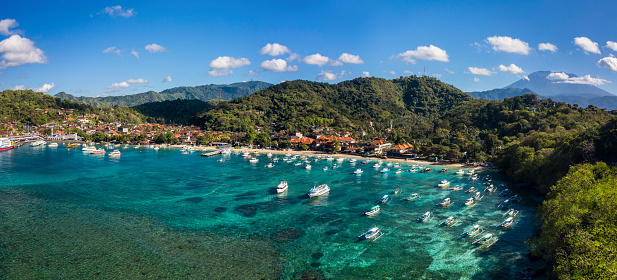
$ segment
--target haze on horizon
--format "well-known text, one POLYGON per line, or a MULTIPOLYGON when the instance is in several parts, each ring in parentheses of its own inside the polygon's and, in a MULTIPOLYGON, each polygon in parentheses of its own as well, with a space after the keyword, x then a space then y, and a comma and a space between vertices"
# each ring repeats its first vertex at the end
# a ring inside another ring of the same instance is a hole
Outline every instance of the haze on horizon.
POLYGON ((334 83, 363 76, 390 78, 402 76, 427 74, 466 91, 478 91, 504 87, 536 71, 543 70, 576 74, 581 78, 567 82, 592 84, 617 95, 617 37, 613 12, 617 6, 615 1, 580 2, 576 1, 520 1, 515 3, 490 1, 425 3, 350 1, 318 1, 298 3, 271 1, 266 4, 250 1, 199 2, 137 1, 102 4, 90 1, 66 0, 62 1, 12 1, 5 3, 0 11, 0 89, 31 89, 52 94, 62 91, 78 96, 124 95, 176 87, 258 80, 276 84, 285 80, 314 80, 334 83))

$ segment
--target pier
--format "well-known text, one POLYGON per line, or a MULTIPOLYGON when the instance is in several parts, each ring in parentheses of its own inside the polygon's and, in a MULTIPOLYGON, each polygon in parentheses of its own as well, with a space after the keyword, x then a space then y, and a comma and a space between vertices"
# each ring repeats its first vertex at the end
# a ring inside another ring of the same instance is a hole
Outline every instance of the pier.
POLYGON ((222 153, 222 150, 213 150, 215 151, 205 152, 200 155, 206 157, 217 155, 222 153))

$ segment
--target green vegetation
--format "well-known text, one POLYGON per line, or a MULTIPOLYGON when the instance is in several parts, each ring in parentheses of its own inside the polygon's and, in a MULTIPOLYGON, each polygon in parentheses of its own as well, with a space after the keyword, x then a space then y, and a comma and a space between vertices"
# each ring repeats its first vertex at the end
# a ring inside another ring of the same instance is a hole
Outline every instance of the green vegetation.
POLYGON ((178 99, 173 101, 166 101, 147 103, 131 107, 136 111, 146 116, 146 121, 150 123, 156 123, 167 124, 172 123, 181 124, 185 124, 189 123, 191 118, 199 113, 205 111, 213 106, 206 102, 199 100, 184 100, 178 99))

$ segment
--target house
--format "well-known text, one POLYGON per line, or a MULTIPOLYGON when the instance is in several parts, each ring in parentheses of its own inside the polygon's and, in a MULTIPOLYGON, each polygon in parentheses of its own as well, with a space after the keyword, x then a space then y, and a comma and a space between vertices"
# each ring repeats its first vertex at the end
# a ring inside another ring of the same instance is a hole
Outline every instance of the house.
POLYGON ((409 144, 400 144, 391 148, 390 153, 394 155, 401 155, 413 149, 413 145, 409 144))

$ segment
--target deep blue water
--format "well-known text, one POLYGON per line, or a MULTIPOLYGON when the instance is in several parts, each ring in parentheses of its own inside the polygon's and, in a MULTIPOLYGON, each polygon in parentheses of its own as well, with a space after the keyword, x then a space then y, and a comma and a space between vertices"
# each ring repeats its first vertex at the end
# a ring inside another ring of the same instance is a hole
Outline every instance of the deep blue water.
MULTIPOLYGON (((57 148, 25 146, 0 154, 0 270, 11 278, 147 278, 155 275, 161 278, 256 279, 319 277, 334 279, 517 279, 526 277, 529 249, 524 243, 531 235, 536 203, 534 198, 525 197, 513 207, 521 212, 514 219, 519 223, 505 232, 496 228, 506 217, 496 206, 505 198, 488 192, 475 206, 460 206, 471 194, 435 187, 445 178, 456 185, 484 190, 483 180, 471 181, 468 176, 454 175, 455 169, 440 174, 440 166, 431 166, 432 172, 395 174, 396 168, 384 175, 372 166, 376 161, 365 164, 311 159, 312 170, 281 161, 272 168, 263 167, 271 160, 262 154, 254 165, 239 155, 200 157, 198 152, 183 155, 178 149, 147 149, 119 148, 123 154, 117 159, 84 153, 77 149, 67 149, 62 144, 57 148), (500 239, 489 248, 471 244, 474 238, 461 238, 460 234, 476 223, 500 239), (395 188, 401 189, 377 216, 367 217, 360 215, 375 205, 377 200, 395 188), (358 241, 357 236, 377 225, 385 235, 375 241, 358 241), (312 186, 326 183, 332 188, 328 195, 309 199, 306 195, 312 186), (281 180, 289 181, 289 191, 276 195, 274 189, 281 180), (460 223, 452 227, 438 226, 448 216, 454 216, 460 223), (428 210, 435 215, 432 221, 421 223, 415 220, 428 210), (447 197, 453 199, 453 205, 445 209, 435 204, 447 197), (422 197, 414 202, 403 202, 402 198, 417 192, 422 197), (351 174, 357 167, 365 170, 362 175, 351 174), (340 166, 324 172, 321 168, 335 164, 340 166)), ((406 163, 400 168, 407 171, 412 165, 406 163)), ((495 179, 495 185, 506 183, 495 179)))

